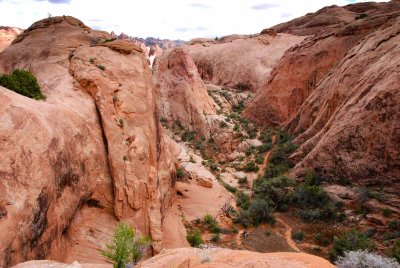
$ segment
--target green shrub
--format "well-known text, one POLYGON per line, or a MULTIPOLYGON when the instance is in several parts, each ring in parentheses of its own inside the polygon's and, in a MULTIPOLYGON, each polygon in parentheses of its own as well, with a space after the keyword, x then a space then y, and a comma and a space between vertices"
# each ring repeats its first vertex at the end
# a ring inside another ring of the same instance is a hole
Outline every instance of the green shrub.
POLYGON ((384 208, 383 210, 382 208, 382 213, 384 217, 390 217, 390 215, 391 215, 393 211, 389 208, 384 208))
POLYGON ((139 236, 135 233, 134 229, 127 224, 122 222, 117 225, 114 235, 113 240, 110 244, 107 244, 107 250, 101 251, 101 255, 105 257, 113 262, 115 268, 123 268, 130 263, 137 264, 141 258, 143 254, 147 249, 151 242, 149 237, 145 237, 139 236))
POLYGON ((263 164, 264 163, 264 159, 261 155, 257 155, 257 156, 255 160, 256 163, 259 164, 263 164))
POLYGON ((257 226, 262 223, 268 223, 272 224, 276 222, 273 215, 274 211, 273 210, 265 200, 261 199, 255 199, 251 204, 249 207, 248 211, 252 220, 252 225, 257 226))
POLYGON ((104 65, 99 64, 98 66, 97 64, 97 68, 98 68, 103 71, 106 69, 104 65))
POLYGON ((328 203, 330 199, 328 195, 324 189, 320 186, 318 186, 314 185, 310 186, 306 184, 302 184, 298 186, 297 186, 295 190, 294 196, 296 204, 303 208, 312 207, 321 207, 328 203))
POLYGON ((227 123, 224 121, 220 121, 220 124, 219 124, 221 128, 226 128, 227 127, 227 123))
POLYGON ((330 242, 328 238, 324 236, 323 237, 320 233, 316 233, 314 238, 317 244, 324 246, 330 245, 329 244, 330 242))
POLYGON ((260 153, 264 153, 270 150, 271 150, 272 146, 272 144, 270 141, 269 143, 265 143, 257 147, 258 152, 260 153))
POLYGON ((284 164, 276 164, 268 163, 267 169, 265 170, 264 175, 267 178, 272 178, 280 176, 287 172, 290 169, 288 165, 284 164))
POLYGON ((234 187, 227 183, 223 182, 222 183, 222 184, 226 190, 227 190, 232 193, 236 193, 237 192, 237 188, 234 187))
POLYGON ((250 201, 250 197, 245 193, 241 191, 239 191, 236 195, 236 205, 241 208, 245 210, 247 210, 249 207, 251 202, 250 201))
POLYGON ((203 221, 204 223, 211 232, 216 234, 221 232, 221 229, 217 221, 212 215, 208 214, 207 214, 203 217, 203 221))
POLYGON ((330 260, 335 261, 339 256, 343 256, 346 252, 350 251, 365 250, 374 249, 374 244, 369 241, 368 237, 364 234, 354 229, 338 237, 335 236, 333 242, 333 246, 330 252, 330 260))
POLYGON ((280 176, 278 177, 270 178, 260 177, 255 180, 253 184, 253 191, 254 195, 261 199, 265 200, 271 205, 278 210, 285 210, 290 203, 292 202, 293 196, 291 188, 294 186, 294 181, 284 176, 280 176))
POLYGON ((181 137, 182 141, 185 141, 190 142, 194 140, 195 138, 195 134, 197 134, 193 131, 191 131, 185 130, 182 135, 181 137))
POLYGON ((92 57, 89 59, 89 62, 93 64, 95 62, 96 58, 92 57))
POLYGON ((13 91, 17 93, 33 99, 38 100, 45 99, 45 97, 42 93, 37 81, 36 77, 29 72, 28 71, 16 69, 9 75, 5 74, 0 76, 0 85, 13 91))
POLYGON ((304 240, 304 236, 305 236, 303 232, 299 231, 301 232, 296 232, 292 233, 292 239, 296 241, 297 242, 302 242, 304 240))
POLYGON ((193 229, 189 231, 186 238, 187 238, 187 240, 192 247, 199 247, 202 243, 203 245, 203 240, 202 240, 200 231, 196 229, 193 229))
POLYGON ((247 172, 257 172, 259 171, 259 167, 257 166, 255 162, 251 161, 247 163, 246 164, 244 167, 244 171, 247 172))

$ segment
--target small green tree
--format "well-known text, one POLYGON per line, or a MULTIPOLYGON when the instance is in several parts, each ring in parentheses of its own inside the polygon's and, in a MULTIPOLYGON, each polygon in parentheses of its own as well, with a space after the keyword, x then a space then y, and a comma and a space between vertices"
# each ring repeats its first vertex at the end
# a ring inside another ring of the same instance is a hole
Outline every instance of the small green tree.
POLYGON ((151 241, 149 237, 145 236, 141 236, 136 234, 134 229, 126 223, 120 222, 117 226, 111 243, 107 245, 107 249, 101 251, 101 255, 105 257, 113 262, 115 268, 124 268, 126 264, 132 263, 137 264, 142 257, 142 256, 150 245, 151 241))

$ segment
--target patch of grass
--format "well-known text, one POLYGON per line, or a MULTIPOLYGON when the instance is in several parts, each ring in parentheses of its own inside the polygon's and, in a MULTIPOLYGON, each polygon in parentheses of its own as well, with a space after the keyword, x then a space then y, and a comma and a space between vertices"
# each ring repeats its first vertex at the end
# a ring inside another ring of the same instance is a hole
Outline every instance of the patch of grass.
POLYGON ((46 99, 46 98, 41 91, 40 87, 35 76, 28 71, 16 69, 10 75, 4 74, 0 76, 0 85, 6 88, 24 96, 37 100, 42 100, 46 99))
POLYGON ((247 210, 249 207, 251 203, 250 197, 245 193, 241 191, 238 191, 236 195, 236 205, 240 208, 244 209, 242 210, 247 210))

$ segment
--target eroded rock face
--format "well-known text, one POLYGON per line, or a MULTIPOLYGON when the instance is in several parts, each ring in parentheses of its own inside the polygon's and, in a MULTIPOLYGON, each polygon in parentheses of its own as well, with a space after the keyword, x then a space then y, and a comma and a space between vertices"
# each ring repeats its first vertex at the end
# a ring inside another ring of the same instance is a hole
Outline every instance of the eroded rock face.
POLYGON ((343 27, 336 26, 307 39, 300 44, 287 51, 271 73, 270 77, 258 92, 252 101, 244 111, 244 116, 260 125, 280 127, 286 124, 297 112, 309 95, 329 73, 359 41, 369 34, 385 24, 399 14, 400 9, 400 5, 397 5, 397 10, 392 10, 388 13, 382 13, 356 21, 355 20, 343 27))
POLYGON ((269 76, 272 69, 287 49, 302 41, 305 37, 294 36, 286 34, 280 34, 276 36, 265 34, 260 35, 248 36, 238 35, 228 36, 215 41, 199 39, 190 41, 187 47, 194 60, 200 75, 203 80, 216 85, 234 87, 243 90, 248 90, 257 91, 269 76))
POLYGON ((7 48, 18 35, 23 32, 23 30, 19 28, 13 27, 0 26, 0 52, 7 48))
POLYGON ((9 72, 17 68, 29 70, 36 76, 47 99, 46 101, 35 101, 0 87, 0 133, 1 153, 0 172, 2 176, 0 191, 2 210, 0 240, 0 266, 5 267, 27 260, 49 258, 61 261, 68 259, 89 260, 93 262, 104 262, 97 253, 108 241, 118 220, 129 222, 142 233, 151 235, 155 252, 161 250, 163 235, 163 218, 172 202, 175 180, 175 168, 163 133, 159 126, 155 94, 151 73, 143 53, 135 45, 121 41, 102 43, 111 36, 104 32, 94 31, 73 17, 56 17, 37 22, 17 38, 7 50, 0 54, 0 69, 9 72))
POLYGON ((400 16, 390 20, 380 28, 363 39, 360 43, 350 50, 344 59, 319 84, 306 100, 296 115, 288 124, 286 128, 295 133, 302 133, 296 141, 303 144, 293 157, 301 162, 295 166, 295 173, 301 172, 305 167, 314 167, 324 173, 324 177, 334 180, 344 176, 364 185, 388 185, 393 189, 398 189, 400 174, 400 107, 400 92, 399 88, 400 74, 400 16))
POLYGON ((196 131, 200 135, 208 137, 211 128, 210 123, 212 116, 216 115, 216 111, 212 99, 208 94, 206 88, 197 71, 197 69, 191 57, 184 48, 176 48, 171 50, 166 51, 163 55, 156 59, 154 70, 154 79, 156 84, 158 100, 158 108, 161 118, 169 122, 178 121, 186 128, 192 131, 196 131))
POLYGON ((374 16, 380 13, 389 13, 397 9, 398 9, 398 0, 393 0, 388 3, 376 3, 372 2, 351 4, 341 7, 334 5, 325 7, 314 13, 309 13, 304 16, 291 20, 291 21, 282 23, 271 28, 280 33, 288 33, 303 36, 316 34, 325 29, 332 27, 342 27, 352 22, 357 19, 362 19, 366 16, 374 16))

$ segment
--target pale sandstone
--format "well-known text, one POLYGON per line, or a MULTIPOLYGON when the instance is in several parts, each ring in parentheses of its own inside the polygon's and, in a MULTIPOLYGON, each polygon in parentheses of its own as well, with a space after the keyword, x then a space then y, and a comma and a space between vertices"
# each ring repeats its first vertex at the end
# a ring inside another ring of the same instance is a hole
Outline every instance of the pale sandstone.
POLYGON ((194 45, 185 45, 192 56, 201 77, 204 81, 221 86, 237 87, 241 89, 256 91, 264 84, 274 66, 283 55, 286 50, 296 44, 300 43, 305 38, 286 34, 280 34, 277 36, 264 35, 246 36, 229 36, 216 41, 207 41, 203 42, 200 40, 189 43, 194 45))
POLYGON ((158 101, 158 109, 161 117, 168 122, 178 121, 186 128, 191 131, 196 131, 197 135, 209 137, 211 128, 211 116, 217 114, 211 98, 208 94, 206 88, 197 71, 197 69, 191 57, 185 49, 181 48, 176 48, 171 50, 167 50, 164 54, 156 59, 155 64, 153 68, 154 72, 154 80, 156 85, 158 101))

